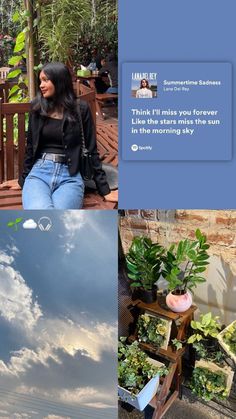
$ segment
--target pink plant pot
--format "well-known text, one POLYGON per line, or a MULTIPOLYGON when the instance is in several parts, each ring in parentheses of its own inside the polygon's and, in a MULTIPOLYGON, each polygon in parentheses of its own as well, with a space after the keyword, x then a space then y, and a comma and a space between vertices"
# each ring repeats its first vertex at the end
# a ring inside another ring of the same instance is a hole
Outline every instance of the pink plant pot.
POLYGON ((181 295, 176 295, 171 292, 166 296, 166 303, 167 305, 172 311, 177 312, 183 312, 187 310, 191 307, 192 303, 192 296, 190 292, 188 290, 185 294, 181 295))

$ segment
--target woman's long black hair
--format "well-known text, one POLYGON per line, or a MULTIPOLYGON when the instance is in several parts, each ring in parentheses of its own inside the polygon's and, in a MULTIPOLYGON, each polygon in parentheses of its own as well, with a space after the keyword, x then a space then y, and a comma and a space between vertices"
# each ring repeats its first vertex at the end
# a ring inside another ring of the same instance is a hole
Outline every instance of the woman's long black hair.
MULTIPOLYGON (((77 116, 76 105, 76 97, 73 88, 73 84, 71 75, 69 70, 63 63, 57 62, 51 62, 43 66, 40 73, 43 71, 47 77, 53 84, 55 88, 55 93, 52 97, 48 98, 44 98, 40 90, 39 90, 35 99, 32 105, 32 111, 39 112, 43 116, 47 116, 49 112, 59 108, 62 108, 67 119, 71 121, 75 121, 77 116)), ((38 82, 40 85, 40 81, 38 77, 38 82)))

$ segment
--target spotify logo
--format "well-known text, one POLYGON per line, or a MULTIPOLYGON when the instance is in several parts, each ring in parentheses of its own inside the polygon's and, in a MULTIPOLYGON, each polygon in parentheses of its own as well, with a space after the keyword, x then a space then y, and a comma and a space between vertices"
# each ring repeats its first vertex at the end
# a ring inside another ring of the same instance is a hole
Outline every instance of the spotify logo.
POLYGON ((138 149, 138 145, 137 144, 133 144, 131 147, 132 152, 133 151, 137 151, 138 149))

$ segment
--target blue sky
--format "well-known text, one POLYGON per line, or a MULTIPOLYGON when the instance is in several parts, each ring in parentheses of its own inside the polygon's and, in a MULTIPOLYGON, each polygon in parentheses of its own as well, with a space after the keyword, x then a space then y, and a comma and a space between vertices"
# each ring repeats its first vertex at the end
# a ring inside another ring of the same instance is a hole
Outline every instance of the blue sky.
POLYGON ((117 294, 117 213, 110 211, 51 211, 47 212, 35 211, 2 211, 0 217, 0 418, 26 419, 31 418, 60 419, 77 418, 117 418, 116 401, 117 294), (18 226, 18 232, 6 224, 18 217, 35 220, 35 226, 42 215, 50 217, 52 221, 52 228, 47 232, 36 229, 24 229, 22 222, 18 226))

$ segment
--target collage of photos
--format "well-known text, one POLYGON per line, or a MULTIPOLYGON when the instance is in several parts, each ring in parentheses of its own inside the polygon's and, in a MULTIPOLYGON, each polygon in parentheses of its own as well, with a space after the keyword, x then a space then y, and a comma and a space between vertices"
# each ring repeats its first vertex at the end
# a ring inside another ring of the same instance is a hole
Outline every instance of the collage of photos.
POLYGON ((203 144, 211 128, 220 134, 214 140, 215 149, 207 148, 212 161, 231 162, 230 113, 224 102, 230 97, 232 63, 203 63, 198 67, 194 59, 189 64, 161 57, 159 47, 153 47, 153 41, 160 43, 160 37, 153 36, 164 23, 165 12, 157 26, 156 18, 157 0, 149 0, 143 6, 121 0, 0 0, 0 419, 236 419, 236 210, 229 206, 206 205, 214 186, 210 178, 202 182, 202 171, 191 160, 199 160, 194 144, 196 131, 203 144), (188 72, 210 74, 213 70, 222 83, 209 93, 208 86, 189 89, 188 76, 183 89, 180 81, 188 72), (204 91, 205 108, 191 107, 191 93, 198 101, 204 91), (191 194, 197 199, 197 205, 185 205, 191 194), (183 169, 183 159, 188 166, 188 176, 183 169), (224 145, 221 134, 227 129, 224 145), (137 49, 129 47, 135 39, 137 49), (184 159, 182 148, 191 161, 184 159), (214 100, 220 106, 213 108, 214 100))

